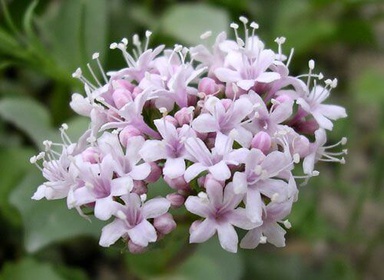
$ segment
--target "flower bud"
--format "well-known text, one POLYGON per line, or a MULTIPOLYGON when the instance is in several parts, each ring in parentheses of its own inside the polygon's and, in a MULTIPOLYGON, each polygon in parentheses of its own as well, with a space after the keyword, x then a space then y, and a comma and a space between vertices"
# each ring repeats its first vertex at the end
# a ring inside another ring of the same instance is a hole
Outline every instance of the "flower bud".
POLYGON ((97 150, 93 147, 89 147, 81 153, 82 159, 84 162, 88 162, 94 164, 100 161, 100 155, 97 150))
POLYGON ((254 148, 261 150, 264 154, 267 154, 271 147, 272 140, 268 133, 264 132, 265 131, 260 131, 254 136, 251 142, 251 147, 254 148))
POLYGON ((130 138, 137 136, 141 136, 141 132, 138 129, 131 125, 127 125, 119 134, 119 139, 123 146, 126 147, 127 147, 130 138))
POLYGON ((183 124, 188 124, 192 121, 193 115, 193 107, 184 107, 175 113, 175 118, 180 126, 185 125, 183 124))
POLYGON ((205 93, 207 95, 211 95, 215 94, 219 91, 219 87, 213 79, 206 77, 205 77, 201 79, 198 85, 198 91, 201 92, 205 93))
POLYGON ((175 229, 176 227, 176 223, 173 218, 173 217, 170 213, 166 213, 158 217, 154 218, 153 224, 156 229, 159 233, 164 235, 169 233, 175 229))
POLYGON ((185 197, 183 195, 176 193, 171 193, 166 196, 167 200, 170 202, 172 207, 177 208, 181 207, 184 203, 185 201, 185 197))
POLYGON ((221 102, 227 112, 228 108, 229 109, 233 102, 231 99, 222 99, 221 102))
POLYGON ((145 181, 141 181, 135 180, 133 183, 133 187, 132 192, 133 192, 139 195, 146 194, 148 190, 147 185, 143 182, 145 181))
POLYGON ((134 243, 130 240, 128 242, 128 248, 130 252, 130 253, 134 254, 138 254, 143 253, 146 249, 146 247, 143 247, 134 243))
POLYGON ((116 107, 116 108, 120 109, 133 100, 131 92, 125 89, 121 88, 119 88, 114 91, 112 95, 112 98, 116 107))
POLYGON ((178 126, 178 122, 173 116, 167 115, 166 117, 165 115, 165 120, 170 123, 174 126, 176 127, 178 126))
POLYGON ((164 181, 172 188, 176 190, 185 191, 189 190, 189 186, 187 182, 185 181, 184 176, 181 176, 177 178, 172 179, 167 176, 164 176, 164 181))
POLYGON ((149 183, 153 183, 157 181, 161 176, 162 175, 162 171, 160 167, 154 162, 150 162, 151 171, 147 178, 144 180, 149 183))

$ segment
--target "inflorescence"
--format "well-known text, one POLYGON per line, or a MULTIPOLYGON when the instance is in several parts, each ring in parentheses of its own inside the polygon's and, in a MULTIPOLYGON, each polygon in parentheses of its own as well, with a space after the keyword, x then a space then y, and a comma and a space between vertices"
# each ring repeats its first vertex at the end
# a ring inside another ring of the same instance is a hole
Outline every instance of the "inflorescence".
MULTIPOLYGON (((185 207, 191 223, 189 241, 193 243, 203 243, 217 233, 220 244, 227 251, 236 252, 238 248, 256 248, 258 244, 268 242, 278 247, 285 246, 285 229, 292 227, 287 218, 298 197, 297 181, 307 182, 311 177, 319 175, 314 165, 319 161, 344 162, 345 149, 337 149, 346 144, 346 137, 334 145, 326 146, 327 134, 333 127, 333 121, 347 116, 344 108, 323 103, 337 84, 337 79, 323 79, 323 75, 315 72, 314 60, 309 61, 307 74, 295 77, 290 75, 288 67, 292 60, 293 50, 286 56, 283 52, 284 37, 276 38, 277 52, 266 48, 256 34, 259 25, 240 16, 243 27, 233 22, 230 26, 235 32, 235 40, 228 39, 225 32, 219 34, 212 48, 201 45, 188 48, 177 44, 172 50, 159 45, 156 49, 148 49, 151 32, 147 31, 143 44, 136 34, 132 39, 133 48, 128 50, 129 43, 127 39, 111 44, 110 49, 120 49, 127 64, 124 69, 106 73, 100 62, 98 53, 93 54, 94 66, 88 65, 91 80, 85 77, 81 69, 76 70, 72 76, 83 82, 86 95, 74 93, 70 105, 75 112, 90 119, 89 127, 76 143, 65 134, 68 126, 64 124, 61 129, 62 143, 44 142, 45 150, 30 159, 41 171, 47 181, 39 186, 32 199, 66 199, 68 208, 74 208, 85 218, 91 212, 94 217, 107 223, 101 232, 100 245, 107 247, 123 238, 131 252, 141 252, 152 242, 156 242, 176 228, 175 216, 178 208, 185 207), (151 197, 151 190, 157 180, 164 180, 168 185, 166 197, 151 197), (235 227, 246 232, 240 243, 235 227), (244 29, 244 36, 239 35, 240 29, 244 29)), ((205 39, 212 34, 207 31, 200 38, 205 39)))

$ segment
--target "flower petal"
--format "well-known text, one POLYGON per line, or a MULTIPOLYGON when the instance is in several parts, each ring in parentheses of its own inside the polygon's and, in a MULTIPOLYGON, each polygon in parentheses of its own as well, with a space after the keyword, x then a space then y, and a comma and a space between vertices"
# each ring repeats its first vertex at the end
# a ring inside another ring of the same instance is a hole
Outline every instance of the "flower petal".
POLYGON ((190 235, 189 242, 192 243, 202 243, 206 241, 212 237, 215 234, 216 230, 216 225, 213 221, 209 219, 205 219, 205 220, 197 225, 193 230, 190 235))
POLYGON ((222 223, 224 224, 219 224, 217 228, 218 236, 220 243, 221 247, 226 250, 230 252, 235 253, 237 252, 238 238, 237 234, 234 228, 231 224, 227 223, 222 223))

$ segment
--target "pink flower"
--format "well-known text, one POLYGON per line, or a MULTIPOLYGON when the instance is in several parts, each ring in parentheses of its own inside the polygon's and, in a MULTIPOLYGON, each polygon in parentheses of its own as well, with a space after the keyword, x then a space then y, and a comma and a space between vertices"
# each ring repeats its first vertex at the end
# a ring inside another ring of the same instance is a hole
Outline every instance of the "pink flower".
POLYGON ((114 221, 104 227, 100 239, 99 244, 104 247, 108 247, 117 241, 120 237, 127 238, 137 245, 143 247, 147 247, 149 242, 155 242, 157 239, 157 234, 155 228, 147 219, 150 219, 159 217, 168 211, 170 204, 166 198, 154 198, 143 203, 137 194, 132 193, 121 197, 125 204, 118 204, 113 214, 115 217, 114 221))
POLYGON ((185 203, 187 210, 206 219, 201 222, 199 221, 194 223, 191 227, 190 232, 190 243, 202 243, 209 239, 217 232, 222 248, 233 253, 237 252, 238 237, 236 232, 234 226, 244 229, 250 229, 260 225, 260 224, 250 222, 248 218, 246 217, 244 209, 238 206, 243 199, 243 195, 235 194, 233 190, 233 184, 231 183, 224 187, 217 181, 208 177, 205 184, 206 193, 202 193, 197 196, 189 196, 185 203))

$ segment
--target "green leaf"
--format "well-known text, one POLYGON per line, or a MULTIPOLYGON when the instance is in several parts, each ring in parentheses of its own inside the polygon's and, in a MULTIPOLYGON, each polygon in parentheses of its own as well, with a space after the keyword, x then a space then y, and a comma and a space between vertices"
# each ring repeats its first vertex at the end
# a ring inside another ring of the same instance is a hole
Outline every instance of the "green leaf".
POLYGON ((34 260, 30 258, 26 258, 18 262, 12 263, 9 262, 5 264, 2 271, 0 275, 0 280, 6 280, 10 279, 15 280, 25 280, 38 279, 61 280, 65 280, 61 276, 56 273, 52 266, 46 263, 41 263, 34 260))
POLYGON ((17 127, 21 130, 27 134, 30 138, 37 146, 42 147, 42 142, 46 139, 53 139, 57 138, 56 134, 51 127, 50 122, 50 117, 48 112, 45 107, 44 107, 35 101, 31 99, 23 98, 7 98, 0 101, 0 116, 7 121, 11 123, 17 127))
POLYGON ((99 0, 68 0, 66 1, 53 1, 45 13, 40 19, 39 26, 44 37, 48 42, 51 48, 51 52, 57 64, 64 69, 71 73, 85 62, 91 60, 92 53, 96 51, 101 51, 106 48, 107 18, 108 9, 107 8, 107 1, 99 0))
POLYGON ((195 45, 204 42, 200 39, 200 35, 207 31, 212 31, 213 36, 208 39, 206 43, 211 45, 215 40, 215 36, 221 32, 229 30, 229 17, 226 11, 220 8, 211 6, 203 3, 190 3, 186 4, 173 5, 166 11, 160 21, 161 27, 161 31, 185 43, 195 45))
POLYGON ((31 149, 19 148, 3 149, 3 147, 0 151, 0 176, 1 180, 0 189, 0 211, 7 217, 10 222, 16 222, 14 211, 9 204, 9 195, 16 185, 20 183, 20 179, 25 175, 27 171, 35 167, 30 164, 29 159, 34 153, 31 149))
POLYGON ((45 201, 47 200, 35 201, 30 198, 38 186, 43 182, 38 170, 32 170, 15 189, 11 194, 10 199, 11 204, 15 206, 21 214, 24 226, 24 232, 25 236, 24 241, 27 252, 35 252, 50 244, 76 237, 83 236, 93 236, 99 238, 102 226, 104 225, 101 221, 93 220, 90 222, 79 216, 75 209, 69 210, 68 211, 65 200, 45 201))

